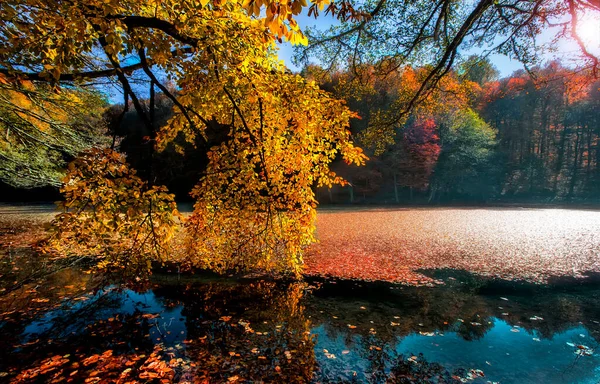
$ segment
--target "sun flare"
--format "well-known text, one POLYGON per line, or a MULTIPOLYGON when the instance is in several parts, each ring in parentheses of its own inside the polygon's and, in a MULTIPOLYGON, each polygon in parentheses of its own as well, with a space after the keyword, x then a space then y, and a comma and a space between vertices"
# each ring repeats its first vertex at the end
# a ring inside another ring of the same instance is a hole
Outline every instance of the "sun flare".
POLYGON ((588 16, 589 17, 583 17, 579 22, 576 30, 577 34, 581 39, 589 48, 596 49, 600 49, 600 18, 588 16))

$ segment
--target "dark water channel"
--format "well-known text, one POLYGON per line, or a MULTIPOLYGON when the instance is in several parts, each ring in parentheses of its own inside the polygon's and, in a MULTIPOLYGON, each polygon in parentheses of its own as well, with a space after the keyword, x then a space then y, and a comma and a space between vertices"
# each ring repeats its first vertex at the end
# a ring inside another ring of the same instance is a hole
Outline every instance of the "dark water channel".
POLYGON ((558 282, 552 285, 537 285, 486 280, 462 273, 436 272, 445 285, 433 287, 416 287, 336 281, 283 282, 197 278, 156 277, 150 287, 137 290, 111 289, 71 296, 38 287, 36 299, 27 299, 39 304, 38 311, 5 311, 0 322, 0 382, 128 382, 184 382, 217 383, 243 382, 384 383, 596 383, 600 382, 600 355, 596 352, 600 338, 600 285, 597 280, 558 282))

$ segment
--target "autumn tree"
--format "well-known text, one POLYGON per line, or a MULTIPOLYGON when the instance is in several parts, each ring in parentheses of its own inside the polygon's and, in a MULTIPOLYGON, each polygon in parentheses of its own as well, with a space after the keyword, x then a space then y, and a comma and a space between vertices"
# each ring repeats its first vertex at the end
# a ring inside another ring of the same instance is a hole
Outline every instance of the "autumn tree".
MULTIPOLYGON (((0 72, 13 92, 22 81, 45 84, 55 93, 70 86, 84 87, 112 78, 123 94, 123 108, 116 121, 134 109, 145 128, 148 147, 147 161, 152 162, 157 152, 171 146, 184 151, 175 141, 185 139, 202 153, 205 168, 193 194, 198 200, 187 228, 190 263, 219 270, 256 266, 298 273, 303 247, 311 241, 315 201, 311 186, 345 183, 328 166, 338 156, 350 163, 362 164, 366 158, 354 145, 347 125, 352 114, 344 103, 332 98, 313 83, 291 74, 275 59, 274 42, 280 39, 303 45, 311 37, 307 58, 312 52, 357 72, 387 75, 395 71, 412 78, 408 93, 397 95, 389 107, 375 112, 362 140, 387 144, 416 108, 427 108, 435 87, 452 91, 452 84, 442 84, 456 59, 459 48, 504 37, 496 49, 528 60, 531 52, 524 41, 556 18, 571 16, 562 33, 572 33, 582 9, 598 10, 595 4, 579 0, 570 0, 566 4, 542 0, 480 0, 471 4, 451 0, 406 2, 381 0, 376 3, 326 0, 280 2, 268 0, 231 1, 225 0, 175 0, 143 2, 128 0, 10 0, 0 3, 0 72), (329 34, 303 34, 294 18, 305 9, 311 16, 323 12, 335 15, 341 23, 329 34), (158 92, 172 102, 174 114, 164 126, 157 124, 156 105, 158 92), (410 69, 425 64, 420 72, 410 69), (145 104, 142 95, 149 95, 145 104)), ((172 197, 157 185, 153 166, 138 174, 131 172, 121 157, 111 151, 93 152, 71 169, 65 187, 72 186, 64 207, 78 207, 56 222, 58 236, 71 233, 59 223, 63 222, 72 227, 88 220, 106 220, 80 228, 103 228, 92 247, 109 252, 116 241, 110 231, 132 225, 131 237, 120 245, 137 244, 137 236, 149 233, 161 247, 168 242, 174 220, 166 215, 164 232, 146 231, 146 220, 152 220, 151 205, 172 206, 172 197), (116 185, 136 185, 132 190, 149 199, 140 206, 148 218, 117 209, 113 197, 126 204, 129 198, 109 190, 116 185), (80 199, 90 193, 102 196, 95 207, 106 207, 102 215, 87 216, 91 207, 80 199), (98 182, 88 184, 80 176, 85 174, 98 182), (127 216, 123 223, 109 215, 127 216), (161 198, 151 204, 154 195, 161 198)), ((581 46, 594 72, 599 62, 581 46)), ((118 252, 127 255, 132 249, 119 248, 118 252)))
POLYGON ((92 89, 85 89, 73 87, 66 87, 60 91, 53 91, 47 84, 39 84, 28 81, 11 83, 4 76, 0 75, 0 166, 0 181, 19 188, 28 188, 48 185, 59 186, 66 163, 83 150, 103 144, 103 125, 101 114, 106 102, 100 94, 92 89))
POLYGON ((476 55, 472 55, 459 64, 457 72, 462 77, 481 86, 483 86, 488 83, 498 80, 499 76, 499 71, 491 62, 489 58, 485 57, 480 57, 476 55))
MULTIPOLYGON (((274 54, 274 40, 285 39, 297 44, 307 42, 293 18, 305 7, 315 10, 326 5, 320 0, 308 6, 303 0, 284 4, 268 2, 167 1, 145 4, 135 1, 36 1, 14 0, 0 4, 0 41, 0 71, 11 85, 19 81, 43 82, 57 90, 72 84, 83 86, 99 79, 115 78, 123 93, 123 109, 117 117, 116 126, 130 108, 135 110, 147 133, 143 138, 149 145, 148 161, 152 161, 156 152, 175 144, 182 138, 195 145, 204 157, 205 169, 192 195, 198 200, 188 224, 187 254, 180 256, 191 264, 220 271, 255 268, 300 273, 303 247, 312 241, 316 205, 311 186, 345 182, 328 168, 332 159, 340 154, 348 163, 363 164, 365 157, 352 141, 347 126, 352 113, 341 103, 298 76, 287 73, 274 54), (158 92, 172 102, 174 115, 163 127, 157 123, 156 108, 158 92), (175 83, 170 90, 161 77, 175 83), (149 99, 145 104, 140 92, 147 92, 149 99), (142 90, 137 75, 146 79, 142 90)), ((153 262, 166 260, 163 256, 178 222, 173 197, 157 184, 152 166, 145 172, 135 173, 121 156, 110 150, 90 152, 71 166, 64 187, 66 212, 55 219, 51 244, 69 251, 83 247, 82 251, 100 255, 107 270, 132 266, 136 273, 149 268, 153 262)), ((342 18, 362 18, 348 3, 336 13, 342 18)))
POLYGON ((441 151, 435 168, 430 190, 430 199, 452 196, 475 198, 484 200, 495 193, 494 189, 499 183, 494 179, 497 171, 491 163, 495 157, 496 132, 472 110, 468 109, 458 111, 445 118, 439 130, 441 151))
POLYGON ((325 30, 316 28, 307 31, 309 42, 308 47, 297 47, 295 57, 298 63, 317 62, 325 68, 349 68, 348 72, 360 77, 362 68, 371 65, 376 69, 372 73, 380 78, 386 78, 390 73, 409 66, 423 68, 416 86, 408 97, 399 98, 395 106, 373 120, 374 132, 389 132, 401 127, 414 109, 426 101, 461 60, 461 53, 468 52, 473 48, 483 50, 482 56, 497 53, 508 55, 521 61, 528 69, 540 63, 542 52, 551 50, 556 41, 565 38, 576 45, 581 67, 576 70, 587 70, 593 76, 598 76, 600 60, 580 36, 578 28, 585 16, 599 18, 600 7, 596 2, 584 0, 553 1, 549 0, 479 0, 472 2, 448 0, 430 1, 378 0, 357 3, 356 9, 368 14, 368 18, 360 20, 353 19, 342 21, 325 30), (536 37, 553 26, 554 39, 546 45, 540 45, 536 37))
POLYGON ((431 117, 427 118, 418 118, 413 121, 406 124, 401 133, 401 137, 396 145, 392 146, 384 155, 384 159, 391 169, 393 176, 396 200, 398 202, 398 192, 397 187, 404 187, 409 189, 411 200, 413 197, 413 190, 424 191, 428 189, 431 176, 436 164, 441 150, 440 145, 436 121, 431 117))
POLYGON ((595 188, 594 182, 598 167, 598 119, 594 109, 597 105, 597 82, 584 72, 574 73, 557 62, 552 62, 545 66, 533 69, 537 75, 534 79, 524 72, 517 72, 507 78, 488 83, 484 86, 478 108, 482 116, 498 131, 499 151, 505 159, 504 165, 506 174, 502 187, 506 196, 567 199, 593 197, 595 188))

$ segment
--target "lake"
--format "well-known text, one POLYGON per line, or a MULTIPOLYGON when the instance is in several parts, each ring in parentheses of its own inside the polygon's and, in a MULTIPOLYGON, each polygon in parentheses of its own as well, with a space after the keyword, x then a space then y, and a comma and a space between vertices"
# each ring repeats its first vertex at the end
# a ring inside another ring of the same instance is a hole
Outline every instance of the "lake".
MULTIPOLYGON (((362 248, 389 257, 406 258, 399 250, 414 248, 426 230, 437 235, 454 216, 454 224, 439 245, 455 243, 462 230, 473 234, 461 249, 448 245, 442 254, 407 269, 420 285, 411 287, 407 282, 363 282, 324 276, 308 276, 304 282, 155 273, 150 283, 131 288, 112 284, 99 286, 96 279, 71 267, 0 296, 0 381, 15 382, 187 382, 210 383, 260 382, 287 383, 596 383, 600 382, 600 275, 576 259, 583 268, 548 278, 543 285, 536 279, 506 279, 502 274, 480 273, 486 266, 469 271, 447 268, 430 260, 443 260, 452 267, 455 252, 483 249, 477 226, 491 228, 480 237, 489 240, 494 228, 505 234, 512 227, 547 235, 546 240, 532 239, 537 245, 554 241, 559 244, 586 243, 571 246, 571 251, 588 251, 583 258, 593 268, 596 233, 589 232, 600 220, 596 211, 560 210, 556 220, 535 221, 550 215, 549 210, 532 210, 534 218, 518 211, 472 210, 442 210, 436 220, 435 209, 424 210, 326 211, 319 218, 320 251, 346 243, 332 255, 333 259, 356 252, 354 239, 359 238, 362 248), (363 243, 372 233, 371 226, 384 228, 376 236, 388 236, 387 247, 363 243), (355 218, 362 218, 363 232, 336 238, 334 224, 348 229, 362 225, 355 218), (387 215, 412 215, 412 223, 390 223, 387 215), (400 237, 416 239, 405 248, 401 248, 400 237)), ((44 263, 33 254, 9 254, 24 259, 20 265, 44 263)), ((11 290, 10 281, 18 272, 2 270, 3 290, 11 290)), ((544 254, 524 252, 523 256, 544 261, 544 254)), ((493 258, 504 245, 491 241, 493 258)), ((506 240, 509 245, 526 238, 519 234, 506 240)), ((535 247, 517 244, 520 251, 535 247)), ((4 248, 2 262, 6 263, 7 254, 4 248)), ((377 266, 378 256, 370 260, 377 266)), ((514 250, 509 257, 519 258, 514 250)), ((562 254, 559 260, 571 260, 562 254)))

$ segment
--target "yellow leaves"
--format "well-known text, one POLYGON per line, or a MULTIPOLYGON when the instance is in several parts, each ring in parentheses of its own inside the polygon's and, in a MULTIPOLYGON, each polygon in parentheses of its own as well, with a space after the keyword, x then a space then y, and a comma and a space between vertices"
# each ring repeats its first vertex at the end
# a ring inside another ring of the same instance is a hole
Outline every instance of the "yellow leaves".
MULTIPOLYGON (((231 121, 231 115, 235 117, 228 139, 213 148, 208 154, 209 164, 206 174, 192 193, 198 200, 186 225, 187 232, 186 251, 192 264, 222 272, 232 270, 245 271, 257 268, 264 270, 298 274, 302 270, 303 250, 315 240, 314 229, 316 200, 312 189, 315 184, 344 183, 342 179, 329 170, 329 163, 340 154, 350 162, 361 165, 367 157, 351 143, 348 122, 352 114, 343 103, 332 99, 312 82, 308 83, 300 77, 270 70, 269 61, 264 61, 265 68, 249 66, 246 76, 237 78, 236 86, 227 86, 233 100, 240 100, 234 105, 230 101, 219 109, 209 109, 206 113, 213 116, 221 116, 223 124, 231 121)), ((191 87, 184 97, 190 100, 206 97, 191 87)), ((229 72, 223 71, 222 77, 227 78, 229 72)))
POLYGON ((308 45, 308 40, 306 36, 300 31, 294 31, 290 33, 290 37, 289 40, 291 44, 296 45, 304 45, 304 46, 308 45))
MULTIPOLYGON (((30 44, 37 58, 43 54, 48 76, 58 79, 61 73, 84 70, 80 67, 101 41, 106 55, 124 63, 143 46, 149 61, 176 80, 177 98, 182 107, 160 131, 157 140, 158 149, 180 144, 174 140, 181 134, 189 143, 200 143, 207 148, 207 170, 193 192, 198 202, 188 225, 187 247, 191 263, 218 271, 260 269, 296 273, 301 273, 303 250, 314 240, 315 198, 312 188, 317 184, 345 182, 329 170, 329 163, 339 156, 352 163, 362 164, 366 158, 354 145, 347 130, 349 120, 353 115, 343 103, 331 98, 313 83, 307 83, 299 76, 287 74, 273 53, 273 40, 286 39, 295 44, 308 44, 294 17, 308 5, 306 0, 278 1, 264 0, 183 2, 174 0, 143 2, 127 0, 91 0, 86 14, 70 3, 61 3, 56 15, 33 11, 30 18, 42 21, 38 35, 49 35, 43 43, 27 39, 15 41, 15 47, 30 44), (157 19, 172 27, 165 31, 138 26, 129 29, 122 14, 157 19)), ((92 151, 70 166, 64 189, 66 211, 53 222, 53 236, 49 245, 60 251, 78 252, 97 255, 103 269, 146 273, 153 262, 164 261, 179 222, 173 199, 164 188, 146 185, 127 165, 121 156, 111 151, 92 151)), ((318 3, 322 7, 330 2, 323 0, 318 3)))
POLYGON ((323 10, 325 6, 326 5, 330 4, 331 0, 315 0, 312 2, 318 6, 320 10, 323 10))
POLYGON ((64 207, 65 212, 57 216, 51 223, 51 236, 47 241, 46 248, 63 253, 94 255, 99 258, 98 268, 104 271, 123 270, 136 276, 149 272, 152 262, 164 261, 178 225, 179 216, 174 200, 174 196, 167 193, 165 188, 156 186, 150 187, 135 175, 135 171, 131 170, 124 161, 123 156, 109 150, 92 150, 71 164, 62 191, 65 197, 64 207))

